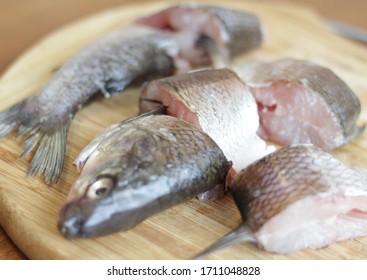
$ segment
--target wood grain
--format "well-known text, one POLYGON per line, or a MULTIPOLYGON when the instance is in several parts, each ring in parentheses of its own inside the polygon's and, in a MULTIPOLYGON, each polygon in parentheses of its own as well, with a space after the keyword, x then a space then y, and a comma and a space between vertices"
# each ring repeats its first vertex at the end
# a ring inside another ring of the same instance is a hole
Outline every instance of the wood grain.
POLYGON ((25 259, 26 257, 9 239, 8 237, 3 230, 3 229, 0 228, 0 249, 1 247, 0 254, 0 260, 8 259, 15 260, 21 259, 25 259))
MULTIPOLYGON (((24 176, 30 159, 16 160, 23 147, 11 134, 0 142, 0 173, 0 221, 2 226, 25 254, 31 259, 187 259, 238 225, 240 218, 230 195, 216 202, 200 203, 195 199, 166 211, 147 220, 130 231, 95 239, 67 241, 56 230, 57 215, 71 185, 78 175, 72 164, 73 159, 101 128, 137 113, 136 105, 138 89, 132 89, 119 96, 91 104, 77 114, 70 131, 64 173, 58 184, 48 187, 39 178, 28 178, 24 176)), ((363 48, 330 33, 321 22, 320 18, 310 11, 285 4, 259 4, 252 2, 226 1, 226 6, 253 11, 261 17, 267 27, 269 36, 262 48, 237 59, 235 63, 242 63, 249 59, 269 60, 287 56, 310 60, 331 68, 346 81, 361 99, 364 109, 360 121, 366 121, 367 89, 365 83, 367 55, 363 48)), ((171 1, 141 4, 133 4, 104 12, 65 27, 39 42, 16 61, 4 74, 0 80, 0 110, 5 108, 27 96, 34 94, 51 76, 58 67, 84 45, 100 35, 122 24, 126 25, 136 16, 154 11, 172 3, 171 1)), ((367 258, 367 239, 362 238, 332 245, 322 250, 305 250, 286 256, 266 253, 252 245, 240 244, 214 254, 210 258, 217 259, 343 259, 367 258)), ((367 157, 362 151, 366 150, 367 140, 365 134, 334 154, 351 165, 367 167, 367 157)), ((210 1, 210 3, 219 5, 223 2, 210 1)))

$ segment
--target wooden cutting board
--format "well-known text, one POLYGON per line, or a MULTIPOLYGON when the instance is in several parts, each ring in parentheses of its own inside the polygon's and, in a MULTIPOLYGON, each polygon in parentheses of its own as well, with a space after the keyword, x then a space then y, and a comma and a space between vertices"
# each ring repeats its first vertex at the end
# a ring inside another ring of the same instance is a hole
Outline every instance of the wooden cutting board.
MULTIPOLYGON (((56 229, 58 212, 65 199, 70 187, 78 175, 72 163, 83 147, 104 127, 136 114, 139 89, 131 89, 108 100, 102 99, 87 106, 76 115, 69 134, 64 172, 58 185, 46 186, 40 178, 25 177, 30 158, 17 160, 23 146, 12 134, 0 140, 0 222, 11 238, 30 259, 188 259, 240 224, 240 216, 229 193, 224 199, 213 202, 201 203, 195 199, 154 216, 129 231, 94 239, 66 240, 56 229)), ((267 29, 267 40, 261 48, 239 58, 235 62, 239 64, 249 59, 270 60, 285 57, 291 57, 310 60, 330 68, 346 81, 361 99, 363 108, 361 123, 367 119, 367 50, 361 46, 343 39, 329 32, 319 17, 312 12, 299 7, 279 4, 258 4, 251 2, 227 0, 225 6, 251 11, 260 16, 267 29)), ((19 58, 0 79, 0 110, 4 109, 27 96, 35 94, 63 63, 82 47, 99 36, 121 25, 128 25, 135 17, 153 12, 169 5, 172 1, 151 2, 145 4, 125 6, 120 8, 103 12, 60 29, 41 41, 19 58)), ((367 259, 367 237, 330 245, 322 250, 305 250, 287 255, 268 254, 252 245, 240 244, 213 254, 209 258, 220 259, 367 259)), ((352 166, 367 167, 367 133, 335 152, 335 156, 352 166)), ((210 1, 211 4, 223 5, 222 1, 210 1)))

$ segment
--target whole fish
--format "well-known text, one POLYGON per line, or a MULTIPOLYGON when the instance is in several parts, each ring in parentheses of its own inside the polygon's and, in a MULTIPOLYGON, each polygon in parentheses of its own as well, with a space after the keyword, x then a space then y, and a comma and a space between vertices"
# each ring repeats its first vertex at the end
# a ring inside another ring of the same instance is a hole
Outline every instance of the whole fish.
POLYGON ((227 158, 233 162, 233 167, 235 171, 239 171, 256 160, 273 151, 273 147, 267 145, 256 133, 259 127, 259 117, 256 103, 247 85, 232 71, 228 69, 218 69, 216 70, 202 70, 175 76, 154 80, 150 82, 145 86, 141 96, 140 112, 146 112, 158 105, 151 100, 160 102, 167 107, 167 114, 168 114, 187 121, 201 129, 211 137, 223 151, 227 158))
POLYGON ((330 70, 326 68, 307 61, 288 58, 269 63, 249 63, 236 68, 236 73, 249 85, 259 107, 260 121, 260 128, 259 133, 263 138, 285 146, 292 144, 311 143, 329 152, 347 143, 359 135, 364 131, 365 126, 357 127, 356 122, 361 112, 361 105, 357 97, 347 85, 347 84, 330 70))
MULTIPOLYGON (((176 30, 167 26, 157 26, 147 20, 141 20, 139 27, 124 27, 112 32, 92 43, 82 50, 59 70, 57 74, 45 85, 37 95, 29 97, 0 113, 0 138, 18 128, 17 136, 23 135, 24 151, 20 157, 24 157, 34 151, 33 158, 28 171, 28 175, 44 175, 46 183, 52 183, 57 181, 62 171, 67 137, 71 121, 76 112, 93 96, 100 92, 107 98, 114 93, 119 92, 132 83, 169 75, 185 71, 196 65, 209 62, 209 53, 219 54, 223 52, 233 55, 250 48, 247 44, 254 46, 253 39, 246 43, 241 36, 241 25, 250 23, 239 16, 254 17, 249 14, 217 7, 190 6, 190 8, 180 6, 172 9, 175 13, 175 17, 164 21, 168 23, 177 19, 193 19, 176 30), (192 59, 190 52, 202 55, 205 59, 192 59), (222 44, 218 47, 222 52, 209 51, 216 48, 216 44, 222 44), (208 19, 205 24, 200 21, 204 18, 208 19)), ((250 19, 251 25, 250 29, 257 28, 250 19)), ((154 15, 153 18, 159 19, 160 15, 154 15)), ((165 14, 170 14, 167 9, 165 14)))
POLYGON ((255 243, 264 250, 281 254, 289 253, 306 248, 318 249, 333 243, 367 235, 367 177, 353 169, 349 168, 326 152, 310 144, 285 147, 259 160, 237 174, 231 185, 231 190, 236 204, 241 214, 243 223, 235 230, 227 235, 197 257, 202 257, 216 250, 241 242, 250 242, 255 243))
POLYGON ((224 184, 230 164, 220 149, 211 138, 201 131, 188 123, 169 116, 149 116, 113 125, 102 131, 81 153, 75 162, 78 168, 82 170, 79 178, 72 187, 66 202, 60 211, 59 228, 62 234, 68 238, 100 236, 113 233, 122 230, 127 230, 149 217, 163 210, 190 199, 220 184, 224 184))

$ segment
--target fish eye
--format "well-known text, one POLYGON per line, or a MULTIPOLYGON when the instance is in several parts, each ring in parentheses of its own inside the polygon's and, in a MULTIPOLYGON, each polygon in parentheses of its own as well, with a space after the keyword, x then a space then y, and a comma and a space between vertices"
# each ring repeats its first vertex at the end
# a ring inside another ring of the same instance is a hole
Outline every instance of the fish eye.
POLYGON ((113 187, 115 183, 115 180, 111 177, 100 177, 102 178, 97 178, 89 187, 87 193, 87 197, 93 199, 100 199, 104 197, 108 194, 109 194, 113 187))

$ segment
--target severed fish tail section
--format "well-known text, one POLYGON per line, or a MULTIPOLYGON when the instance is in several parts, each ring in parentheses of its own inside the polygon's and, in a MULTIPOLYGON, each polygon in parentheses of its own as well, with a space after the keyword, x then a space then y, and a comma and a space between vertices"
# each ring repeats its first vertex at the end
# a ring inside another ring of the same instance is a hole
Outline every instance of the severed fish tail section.
POLYGON ((71 121, 71 116, 67 115, 57 116, 53 118, 49 118, 45 122, 43 115, 38 113, 34 101, 34 97, 30 97, 1 112, 0 113, 0 137, 4 137, 18 128, 16 137, 22 136, 23 140, 24 150, 20 156, 21 159, 26 156, 36 149, 37 150, 34 155, 32 161, 28 170, 27 175, 34 175, 39 176, 44 174, 46 183, 49 184, 53 182, 57 182, 62 170, 64 161, 64 156, 66 148, 66 140, 68 131, 71 121))

